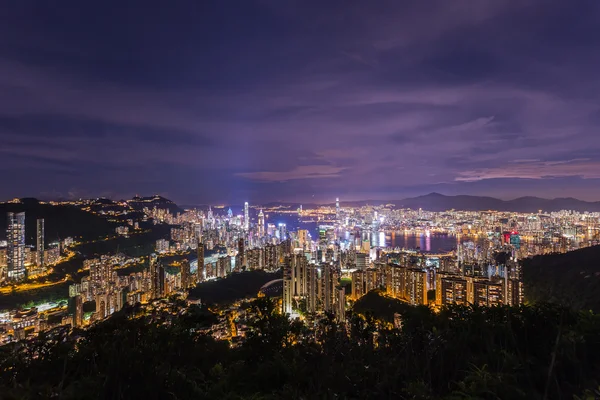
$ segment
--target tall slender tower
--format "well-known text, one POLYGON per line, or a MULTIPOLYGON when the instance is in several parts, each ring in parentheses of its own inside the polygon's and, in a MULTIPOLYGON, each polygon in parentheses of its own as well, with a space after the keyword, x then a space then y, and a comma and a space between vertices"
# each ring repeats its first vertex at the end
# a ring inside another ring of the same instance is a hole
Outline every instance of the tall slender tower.
POLYGON ((37 260, 37 264, 39 268, 43 268, 45 266, 44 253, 44 246, 45 248, 44 239, 44 219, 37 219, 37 240, 36 244, 37 260))
POLYGON ((8 244, 7 253, 7 279, 10 281, 20 281, 25 279, 26 272, 24 263, 25 261, 24 254, 25 244, 25 212, 17 213, 8 212, 7 217, 8 222, 7 235, 7 240, 8 244))
POLYGON ((244 230, 247 231, 249 230, 249 206, 248 202, 245 202, 244 205, 244 230))
POLYGON ((339 198, 336 198, 336 221, 338 221, 339 223, 340 217, 340 209, 339 198))
POLYGON ((158 275, 158 258, 156 254, 152 253, 149 258, 150 274, 150 286, 151 298, 153 299, 158 297, 159 278, 158 275))
POLYGON ((260 238, 264 237, 265 233, 265 223, 263 210, 261 209, 258 215, 258 234, 259 238, 260 238))
POLYGON ((293 312, 293 283, 293 260, 292 256, 286 256, 283 271, 283 287, 282 310, 282 314, 292 314, 293 312))
POLYGON ((189 261, 185 260, 182 263, 180 271, 181 275, 181 286, 183 290, 188 289, 191 284, 190 268, 190 264, 189 261))
POLYGON ((204 251, 204 246, 203 242, 200 241, 197 246, 197 256, 198 260, 197 269, 197 280, 198 282, 202 282, 205 280, 206 276, 205 268, 204 251))

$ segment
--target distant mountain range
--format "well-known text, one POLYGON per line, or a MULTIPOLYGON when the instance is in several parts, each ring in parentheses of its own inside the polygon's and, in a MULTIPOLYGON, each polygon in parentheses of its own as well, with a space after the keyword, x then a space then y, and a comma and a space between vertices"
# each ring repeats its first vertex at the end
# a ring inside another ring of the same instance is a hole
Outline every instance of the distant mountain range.
POLYGON ((521 212, 537 212, 541 210, 545 212, 551 212, 565 210, 600 212, 600 202, 588 202, 572 198, 563 198, 547 199, 535 197, 522 197, 512 200, 505 201, 496 198, 464 195, 452 196, 447 196, 437 193, 432 193, 427 195, 401 200, 393 203, 399 208, 420 208, 430 211, 443 211, 452 209, 468 211, 480 211, 491 210, 521 212))
MULTIPOLYGON (((503 200, 491 197, 462 195, 448 196, 437 193, 431 193, 426 195, 398 200, 383 201, 379 200, 351 201, 341 201, 341 206, 356 206, 393 204, 395 208, 406 208, 417 209, 421 208, 428 211, 445 211, 449 210, 476 211, 483 211, 490 210, 532 213, 542 210, 544 212, 551 212, 564 210, 600 212, 600 202, 589 202, 571 198, 546 199, 537 197, 522 197, 512 200, 503 200)), ((301 203, 285 203, 291 208, 298 208, 301 203)), ((304 209, 318 206, 318 204, 303 204, 304 209)), ((282 203, 269 203, 264 206, 276 206, 282 203)), ((334 206, 333 202, 326 205, 334 206)))

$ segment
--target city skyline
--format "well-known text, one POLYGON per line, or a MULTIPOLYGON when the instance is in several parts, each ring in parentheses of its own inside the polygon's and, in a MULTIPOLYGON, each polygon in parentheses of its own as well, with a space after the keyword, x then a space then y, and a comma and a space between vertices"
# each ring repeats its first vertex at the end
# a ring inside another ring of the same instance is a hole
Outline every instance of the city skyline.
POLYGON ((568 197, 600 201, 599 80, 595 71, 599 69, 600 3, 583 1, 576 7, 533 0, 496 3, 437 1, 427 5, 413 2, 332 2, 327 5, 314 2, 247 1, 232 9, 223 3, 163 5, 146 1, 143 13, 136 7, 84 4, 76 1, 58 9, 46 4, 7 3, 0 19, 0 168, 11 172, 11 184, 0 187, 0 197, 85 198, 104 196, 122 198, 157 192, 181 204, 288 201, 323 203, 338 196, 346 200, 393 200, 431 193, 482 195, 508 199, 529 195, 547 198, 568 197))

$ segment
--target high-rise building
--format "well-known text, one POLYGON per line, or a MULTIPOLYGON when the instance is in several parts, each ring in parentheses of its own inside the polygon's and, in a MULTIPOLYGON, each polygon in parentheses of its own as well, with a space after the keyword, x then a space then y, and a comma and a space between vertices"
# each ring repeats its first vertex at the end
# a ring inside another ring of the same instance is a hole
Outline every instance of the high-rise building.
POLYGON ((239 238, 238 241, 238 251, 236 263, 236 269, 240 270, 243 268, 242 267, 246 266, 245 247, 245 239, 243 238, 239 238))
POLYGON ((298 230, 297 232, 297 236, 298 246, 302 248, 305 248, 310 242, 309 231, 307 230, 298 230))
POLYGON ((336 198, 336 221, 338 221, 339 223, 340 217, 340 207, 339 198, 336 198))
POLYGON ((262 209, 259 211, 258 218, 258 234, 259 238, 261 238, 265 236, 265 222, 263 210, 262 209))
POLYGON ((150 267, 149 265, 150 275, 150 286, 151 298, 158 298, 159 279, 158 272, 158 259, 156 254, 152 253, 150 256, 149 261, 150 267))
POLYGON ((161 265, 159 264, 156 271, 157 271, 157 288, 156 295, 157 298, 161 298, 165 296, 166 292, 166 273, 165 268, 161 265))
POLYGON ((357 269, 364 270, 369 266, 369 255, 365 253, 357 253, 355 257, 356 257, 356 265, 357 269))
POLYGON ((285 260, 283 272, 283 288, 282 309, 282 313, 292 315, 293 313, 293 290, 294 292, 293 283, 293 264, 290 255, 285 260))
POLYGON ((307 291, 308 289, 307 298, 307 311, 310 313, 316 313, 318 306, 318 265, 312 263, 308 265, 308 280, 307 291))
POLYGON ((39 268, 43 268, 45 266, 44 253, 44 246, 45 248, 44 239, 44 219, 37 219, 36 252, 37 253, 36 257, 36 261, 39 268))
POLYGON ((157 252, 160 253, 167 253, 169 252, 170 244, 169 240, 165 239, 159 239, 156 241, 156 245, 155 247, 157 252))
POLYGON ((278 226, 278 232, 280 241, 285 241, 287 237, 287 227, 285 223, 279 223, 278 226))
POLYGON ((249 229, 250 224, 249 223, 249 206, 248 202, 245 202, 244 205, 244 230, 247 232, 249 229))
POLYGON ((69 301, 70 310, 73 317, 73 327, 81 327, 83 324, 83 295, 77 295, 70 298, 69 301))
POLYGON ((352 298, 357 301, 361 297, 366 294, 367 290, 366 289, 366 270, 355 270, 352 274, 352 298))
POLYGON ((292 271, 293 291, 293 296, 306 296, 308 291, 308 262, 305 256, 300 254, 293 254, 289 256, 289 261, 291 264, 292 271))
POLYGON ((198 277, 197 281, 199 282, 203 282, 206 278, 205 264, 204 253, 204 245, 202 242, 198 242, 197 249, 197 273, 198 277))
POLYGON ((333 311, 334 296, 334 292, 336 284, 337 284, 334 273, 333 268, 331 264, 326 263, 321 265, 322 287, 321 294, 322 292, 322 301, 323 311, 328 312, 333 311))
POLYGON ((416 305, 428 305, 427 292, 427 273, 419 269, 408 269, 407 274, 407 299, 411 304, 416 305))
POLYGON ((7 233, 7 280, 15 282, 24 280, 26 275, 25 262, 25 212, 17 213, 8 212, 7 217, 8 222, 7 233))
POLYGON ((469 285, 466 278, 460 276, 438 273, 436 276, 436 305, 461 304, 467 304, 468 300, 468 289, 469 285))
POLYGON ((181 267, 181 286, 183 290, 188 289, 191 285, 191 283, 190 264, 188 260, 183 260, 180 269, 181 267))
POLYGON ((345 321, 345 305, 346 307, 345 298, 345 288, 341 286, 337 286, 339 287, 336 287, 336 306, 335 308, 336 320, 340 323, 345 321))
POLYGON ((473 282, 469 286, 469 302, 476 305, 489 307, 491 306, 503 304, 503 288, 501 282, 494 282, 487 280, 482 280, 471 278, 468 279, 473 282))

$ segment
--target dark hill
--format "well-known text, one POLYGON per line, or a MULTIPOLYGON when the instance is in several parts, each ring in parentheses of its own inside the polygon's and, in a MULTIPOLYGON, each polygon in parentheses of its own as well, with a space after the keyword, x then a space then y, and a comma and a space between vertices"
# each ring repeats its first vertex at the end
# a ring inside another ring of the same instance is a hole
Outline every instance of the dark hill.
POLYGON ((255 297, 262 286, 269 281, 282 278, 282 272, 269 273, 259 270, 234 273, 225 278, 201 283, 194 288, 190 290, 190 296, 201 299, 202 303, 210 303, 225 304, 249 297, 255 297))
POLYGON ((386 297, 381 290, 372 290, 356 301, 353 307, 353 311, 362 315, 370 315, 377 319, 393 322, 395 313, 403 313, 412 308, 410 305, 397 299, 386 297))
POLYGON ((588 202, 572 198, 566 198, 546 199, 535 197, 523 197, 508 201, 487 197, 461 195, 455 196, 448 196, 437 193, 432 193, 427 195, 390 202, 401 208, 407 208, 416 209, 420 208, 430 211, 444 211, 452 209, 468 211, 482 211, 489 210, 523 212, 529 212, 533 213, 542 210, 545 212, 551 212, 563 210, 572 210, 581 212, 585 211, 596 212, 600 211, 600 202, 588 202))
POLYGON ((7 212, 26 212, 26 244, 35 244, 36 226, 38 218, 44 218, 45 222, 45 229, 46 243, 71 236, 86 239, 94 239, 101 236, 105 236, 114 233, 115 225, 109 222, 104 218, 82 210, 74 206, 64 205, 53 205, 39 202, 34 199, 27 199, 21 203, 0 203, 0 238, 6 238, 7 212))
POLYGON ((563 254, 555 254, 539 256, 523 260, 523 274, 526 298, 528 302, 536 303, 541 302, 552 302, 573 307, 577 309, 589 309, 600 313, 600 246, 594 246, 563 254))
POLYGON ((132 199, 127 201, 128 205, 135 210, 140 211, 145 208, 149 208, 151 209, 155 207, 161 209, 169 209, 172 213, 183 212, 183 210, 177 206, 174 202, 159 195, 157 195, 150 197, 141 197, 137 196, 132 199))
MULTIPOLYGON (((397 208, 408 208, 439 212, 453 209, 465 211, 485 211, 489 210, 536 213, 540 210, 547 212, 566 210, 600 212, 600 202, 589 202, 571 198, 565 198, 547 199, 529 196, 506 201, 491 197, 463 195, 449 196, 438 193, 431 193, 426 195, 398 200, 391 200, 385 201, 379 200, 347 201, 341 200, 341 207, 358 207, 366 205, 378 206, 392 204, 397 208)), ((264 205, 270 207, 279 205, 292 209, 298 208, 301 203, 269 203, 264 205)), ((306 209, 318 207, 318 204, 306 204, 302 205, 306 209)), ((335 203, 331 202, 323 205, 334 207, 335 203)))

